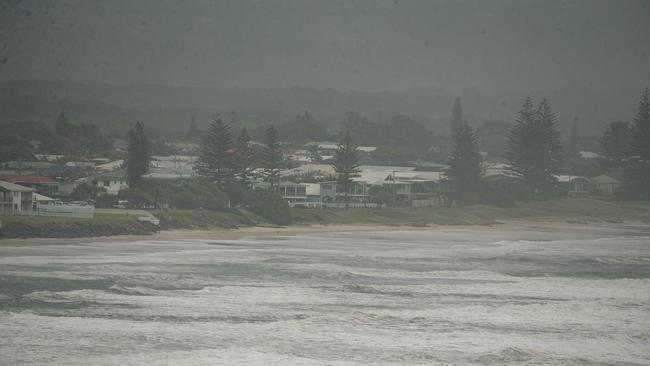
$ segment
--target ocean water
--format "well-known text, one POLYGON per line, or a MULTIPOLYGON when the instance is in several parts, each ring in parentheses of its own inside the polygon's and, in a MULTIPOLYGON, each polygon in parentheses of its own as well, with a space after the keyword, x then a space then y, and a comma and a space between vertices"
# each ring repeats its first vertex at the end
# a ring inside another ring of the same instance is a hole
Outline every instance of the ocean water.
POLYGON ((361 232, 332 232, 293 236, 253 237, 236 240, 121 241, 77 244, 10 247, 0 245, 0 365, 650 365, 650 230, 641 226, 585 227, 503 226, 488 228, 447 228, 361 232))

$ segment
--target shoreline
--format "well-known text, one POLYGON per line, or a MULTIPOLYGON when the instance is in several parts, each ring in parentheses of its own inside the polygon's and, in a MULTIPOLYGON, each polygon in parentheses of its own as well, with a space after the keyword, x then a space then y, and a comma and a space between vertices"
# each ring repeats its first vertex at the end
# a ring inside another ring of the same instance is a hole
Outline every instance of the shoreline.
POLYGON ((585 222, 516 220, 505 220, 489 224, 470 224, 448 225, 431 224, 427 225, 395 225, 373 224, 327 224, 295 225, 278 227, 266 226, 249 226, 237 228, 185 229, 162 230, 150 235, 120 235, 91 237, 53 238, 42 237, 38 238, 16 238, 0 239, 0 247, 16 247, 50 245, 60 245, 94 243, 103 243, 133 241, 163 241, 189 239, 220 240, 227 239, 234 240, 249 237, 291 236, 337 232, 366 232, 412 230, 465 230, 470 228, 475 230, 522 229, 540 228, 549 229, 569 228, 576 229, 618 228, 643 229, 650 228, 647 224, 639 221, 605 222, 590 221, 585 222))

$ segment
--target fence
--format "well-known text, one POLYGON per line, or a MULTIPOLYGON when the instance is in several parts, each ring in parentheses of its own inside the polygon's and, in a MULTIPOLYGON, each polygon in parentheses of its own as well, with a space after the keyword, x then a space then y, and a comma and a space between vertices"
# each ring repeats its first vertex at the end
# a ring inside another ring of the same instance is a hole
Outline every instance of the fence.
POLYGON ((79 205, 53 204, 49 205, 37 205, 35 210, 31 211, 20 211, 20 215, 42 216, 53 217, 63 217, 84 218, 93 219, 95 207, 86 205, 85 206, 79 205))
MULTIPOLYGON (((374 203, 352 202, 349 202, 348 205, 349 208, 376 208, 379 206, 375 203, 374 203)), ((322 207, 325 208, 345 208, 345 203, 341 202, 335 202, 333 203, 322 203, 322 207)))

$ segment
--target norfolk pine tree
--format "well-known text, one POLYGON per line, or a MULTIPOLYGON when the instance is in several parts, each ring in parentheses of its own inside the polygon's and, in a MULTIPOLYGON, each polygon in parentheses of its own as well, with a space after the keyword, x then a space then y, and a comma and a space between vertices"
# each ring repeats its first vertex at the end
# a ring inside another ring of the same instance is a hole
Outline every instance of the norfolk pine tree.
POLYGON ((233 165, 234 165, 233 148, 234 148, 230 126, 224 123, 221 118, 216 118, 210 125, 206 134, 203 139, 199 149, 199 158, 194 168, 198 175, 215 183, 221 190, 226 191, 232 186, 234 178, 233 165))
POLYGON ((481 184, 482 174, 482 168, 481 166, 482 158, 479 151, 477 140, 470 126, 466 125, 462 125, 455 135, 454 140, 454 145, 450 156, 449 163, 450 167, 446 176, 453 182, 455 199, 458 204, 462 206, 470 201, 472 196, 476 196, 481 184))
POLYGON ((615 166, 620 166, 623 161, 628 157, 631 143, 631 129, 628 122, 609 122, 601 137, 600 142, 601 151, 607 160, 607 162, 615 166))
POLYGON ((243 187, 248 187, 251 174, 251 164, 253 160, 254 152, 250 144, 250 138, 246 128, 243 128, 237 138, 235 144, 235 167, 234 172, 235 180, 243 187))
POLYGON ((262 158, 262 164, 264 171, 264 175, 270 183, 272 188, 278 184, 279 178, 279 171, 283 158, 282 152, 280 146, 278 129, 276 129, 274 125, 270 125, 265 132, 264 141, 264 148, 262 158))
POLYGON ((555 116, 552 112, 549 103, 544 99, 535 110, 531 99, 527 98, 511 130, 506 146, 506 157, 510 165, 509 169, 512 174, 522 179, 532 192, 540 195, 545 199, 549 198, 553 191, 556 181, 555 175, 560 173, 562 160, 560 136, 555 116))
POLYGON ((343 187, 344 195, 345 209, 348 210, 348 194, 353 182, 352 178, 359 176, 360 171, 358 162, 357 147, 352 141, 349 131, 347 131, 343 139, 339 144, 334 156, 334 160, 332 164, 336 175, 337 184, 343 187))
POLYGON ((129 141, 127 158, 125 162, 128 183, 131 188, 137 188, 142 186, 142 176, 148 172, 151 158, 150 144, 144 131, 144 127, 141 122, 137 122, 132 130, 128 131, 128 139, 129 141))
POLYGON ((462 110, 462 106, 460 97, 457 97, 454 102, 450 124, 450 135, 452 139, 457 134, 464 123, 463 120, 462 110))
POLYGON ((624 189, 624 193, 627 198, 631 198, 645 200, 650 200, 650 89, 646 88, 643 93, 639 105, 639 109, 632 128, 632 133, 631 146, 629 154, 629 162, 625 172, 624 189))

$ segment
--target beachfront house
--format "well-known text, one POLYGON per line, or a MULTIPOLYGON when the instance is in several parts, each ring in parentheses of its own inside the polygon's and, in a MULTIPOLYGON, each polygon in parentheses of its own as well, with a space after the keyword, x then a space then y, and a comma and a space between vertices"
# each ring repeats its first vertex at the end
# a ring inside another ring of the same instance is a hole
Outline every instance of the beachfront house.
MULTIPOLYGON (((335 181, 329 181, 325 182, 320 182, 320 196, 323 207, 344 207, 339 205, 340 203, 344 202, 345 194, 345 190, 342 185, 335 181)), ((353 182, 348 188, 348 199, 350 207, 365 207, 370 199, 369 193, 371 185, 369 182, 357 178, 353 178, 353 182)))
POLYGON ((34 207, 33 200, 33 195, 36 189, 4 181, 0 181, 0 215, 9 215, 28 214, 32 212, 34 207))
POLYGON ((561 193, 568 195, 570 197, 576 197, 585 196, 589 194, 590 190, 590 180, 586 177, 570 175, 557 175, 556 178, 558 182, 558 187, 561 193))
POLYGON ((37 175, 0 175, 0 180, 31 188, 40 194, 51 197, 59 195, 58 194, 59 187, 60 183, 48 177, 37 175))
POLYGON ((621 183, 619 180, 608 175, 599 175, 599 176, 592 178, 591 181, 593 188, 594 193, 600 195, 608 196, 612 196, 616 190, 620 187, 621 183))
POLYGON ((94 186, 104 188, 108 194, 117 195, 121 189, 125 189, 128 188, 128 180, 125 171, 121 170, 118 170, 99 174, 91 178, 90 180, 94 186))
MULTIPOLYGON (((272 188, 275 190, 287 201, 290 207, 305 205, 307 201, 307 185, 303 183, 298 183, 287 181, 281 181, 272 188)), ((272 185, 268 182, 255 182, 252 186, 253 189, 270 189, 272 185)))

